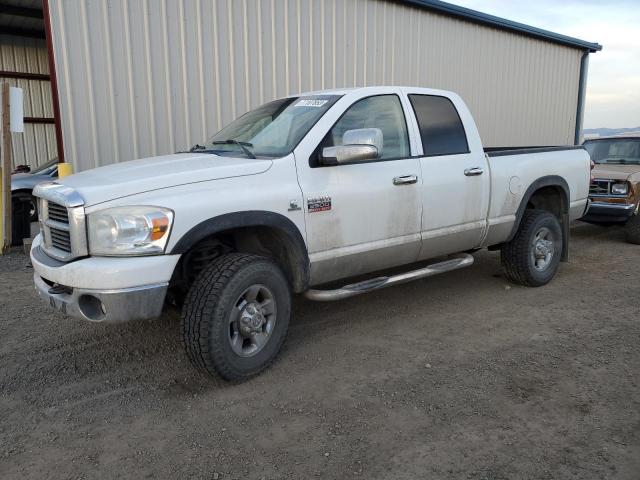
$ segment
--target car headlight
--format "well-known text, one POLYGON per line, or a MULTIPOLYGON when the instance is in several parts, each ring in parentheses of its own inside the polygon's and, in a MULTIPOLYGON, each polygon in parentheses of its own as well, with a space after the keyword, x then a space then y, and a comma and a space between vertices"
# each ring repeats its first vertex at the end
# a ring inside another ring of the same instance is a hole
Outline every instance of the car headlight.
POLYGON ((151 255, 163 253, 167 243, 174 216, 173 210, 151 206, 135 206, 131 207, 116 207, 94 212, 87 216, 89 254, 96 255, 114 256, 121 255, 151 255))
POLYGON ((628 185, 627 183, 613 183, 611 187, 611 193, 615 195, 625 195, 627 194, 629 190, 628 185))

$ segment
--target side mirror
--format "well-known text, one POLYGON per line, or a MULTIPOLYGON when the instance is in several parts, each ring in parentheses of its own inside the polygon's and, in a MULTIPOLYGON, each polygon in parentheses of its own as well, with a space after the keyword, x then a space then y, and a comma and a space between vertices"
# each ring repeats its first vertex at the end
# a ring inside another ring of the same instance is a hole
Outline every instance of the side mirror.
POLYGON ((322 154, 322 165, 335 165, 357 163, 378 159, 378 151, 376 147, 372 145, 341 145, 343 146, 324 147, 322 154))
POLYGON ((335 165, 356 163, 374 160, 378 158, 383 145, 383 135, 381 130, 377 128, 367 128, 363 129, 348 130, 343 135, 343 145, 324 148, 322 152, 322 164, 327 165, 335 165))

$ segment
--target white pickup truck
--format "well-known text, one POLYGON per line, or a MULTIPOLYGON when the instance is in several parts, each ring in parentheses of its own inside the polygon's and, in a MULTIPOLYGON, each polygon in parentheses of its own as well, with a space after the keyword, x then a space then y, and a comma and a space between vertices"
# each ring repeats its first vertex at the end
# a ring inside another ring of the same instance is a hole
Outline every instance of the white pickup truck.
POLYGON ((485 247, 499 249, 507 278, 522 285, 541 286, 552 280, 561 259, 568 259, 569 223, 586 211, 590 176, 590 156, 580 147, 484 149, 470 112, 459 96, 446 91, 404 87, 371 87, 308 93, 272 101, 241 116, 210 139, 187 152, 132 161, 83 172, 36 188, 41 234, 34 240, 31 253, 36 290, 47 303, 66 314, 92 321, 125 321, 159 316, 166 301, 182 308, 182 333, 187 353, 195 366, 227 380, 243 380, 261 371, 275 358, 287 335, 293 292, 317 301, 335 300, 473 264, 472 251, 485 247), (402 273, 384 274, 387 269, 404 266, 402 273))

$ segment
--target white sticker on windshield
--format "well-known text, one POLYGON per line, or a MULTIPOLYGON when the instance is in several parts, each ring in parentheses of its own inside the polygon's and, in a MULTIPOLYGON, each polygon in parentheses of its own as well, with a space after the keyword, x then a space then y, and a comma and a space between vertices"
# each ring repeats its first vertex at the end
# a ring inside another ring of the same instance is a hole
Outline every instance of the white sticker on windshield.
POLYGON ((328 100, 306 99, 301 99, 293 106, 314 107, 321 107, 328 102, 328 100))

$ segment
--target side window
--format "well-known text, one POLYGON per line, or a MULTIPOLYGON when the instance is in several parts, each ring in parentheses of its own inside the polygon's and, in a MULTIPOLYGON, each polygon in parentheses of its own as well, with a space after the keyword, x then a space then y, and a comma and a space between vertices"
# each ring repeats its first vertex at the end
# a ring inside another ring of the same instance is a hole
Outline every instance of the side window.
POLYGON ((349 130, 367 128, 377 128, 381 130, 383 135, 383 147, 380 153, 380 160, 408 158, 410 154, 410 150, 406 123, 403 110, 399 98, 395 95, 381 95, 362 99, 353 104, 336 123, 322 143, 322 147, 343 145, 343 134, 349 130))
POLYGON ((448 155, 468 153, 469 149, 463 124, 453 103, 446 97, 427 95, 408 95, 418 122, 422 141, 424 156, 448 155))

